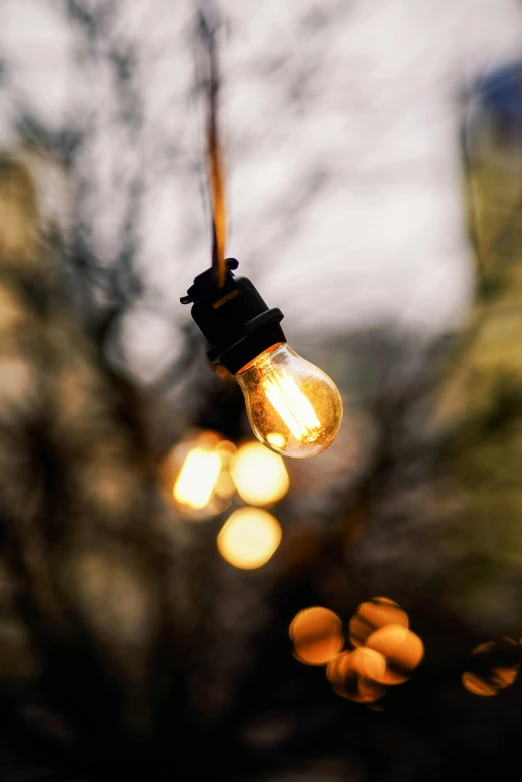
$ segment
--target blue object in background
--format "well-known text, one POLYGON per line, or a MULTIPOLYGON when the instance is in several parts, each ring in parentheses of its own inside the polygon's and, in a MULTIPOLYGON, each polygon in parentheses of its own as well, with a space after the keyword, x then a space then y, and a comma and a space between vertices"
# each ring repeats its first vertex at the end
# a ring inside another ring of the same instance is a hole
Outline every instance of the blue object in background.
POLYGON ((476 89, 481 103, 486 112, 498 118, 506 131, 522 134, 522 62, 509 64, 493 71, 478 82, 476 89))

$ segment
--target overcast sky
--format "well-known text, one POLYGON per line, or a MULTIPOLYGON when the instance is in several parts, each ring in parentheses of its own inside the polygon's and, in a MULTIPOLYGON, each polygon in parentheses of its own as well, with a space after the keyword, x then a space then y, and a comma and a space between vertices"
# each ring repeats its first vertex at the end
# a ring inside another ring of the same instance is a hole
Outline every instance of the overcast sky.
MULTIPOLYGON (((226 152, 231 230, 227 253, 240 259, 242 272, 253 279, 270 305, 283 308, 288 336, 321 330, 324 334, 379 323, 438 334, 459 321, 470 297, 472 269, 463 226, 458 138, 458 96, 479 73, 518 56, 522 42, 522 6, 514 0, 291 0, 223 1, 222 68, 223 73, 222 114, 226 152)), ((180 324, 189 316, 178 300, 209 259, 208 215, 203 205, 203 107, 194 94, 195 51, 193 33, 195 3, 179 0, 122 0, 117 3, 83 0, 75 4, 86 12, 106 13, 97 38, 88 40, 86 21, 72 21, 62 0, 4 0, 0 5, 0 43, 4 78, 0 82, 0 143, 16 145, 18 118, 28 115, 52 135, 67 129, 82 137, 74 160, 71 192, 47 198, 48 209, 58 212, 66 231, 74 218, 83 225, 84 240, 103 265, 115 264, 131 232, 135 264, 146 284, 143 301, 129 315, 123 329, 138 350, 150 354, 151 334, 161 343, 162 326, 154 312, 169 311, 180 324), (132 53, 133 69, 124 91, 116 76, 114 53, 132 53)))

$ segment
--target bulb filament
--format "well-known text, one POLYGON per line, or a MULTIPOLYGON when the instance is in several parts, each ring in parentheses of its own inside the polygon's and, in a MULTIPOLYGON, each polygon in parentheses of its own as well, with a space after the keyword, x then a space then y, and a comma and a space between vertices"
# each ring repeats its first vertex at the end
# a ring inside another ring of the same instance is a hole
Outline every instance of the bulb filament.
POLYGON ((310 402, 298 387, 294 380, 283 367, 279 373, 270 373, 262 379, 262 386, 268 400, 284 422, 295 438, 302 442, 313 442, 319 434, 320 423, 310 402))

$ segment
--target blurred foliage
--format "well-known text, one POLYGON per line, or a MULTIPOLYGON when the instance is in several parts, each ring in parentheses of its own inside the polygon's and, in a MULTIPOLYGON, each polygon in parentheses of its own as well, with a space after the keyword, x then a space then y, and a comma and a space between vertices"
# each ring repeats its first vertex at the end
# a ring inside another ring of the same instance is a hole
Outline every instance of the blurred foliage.
POLYGON ((465 564, 460 570, 458 595, 451 602, 472 621, 479 622, 487 618, 500 627, 519 617, 518 606, 522 597, 522 536, 520 522, 522 507, 522 340, 522 146, 519 137, 506 139, 497 117, 485 115, 473 144, 466 154, 466 187, 470 232, 476 250, 478 290, 477 300, 460 347, 450 361, 447 378, 440 391, 438 410, 439 420, 452 431, 440 456, 443 469, 453 477, 463 507, 456 517, 465 552, 465 564))

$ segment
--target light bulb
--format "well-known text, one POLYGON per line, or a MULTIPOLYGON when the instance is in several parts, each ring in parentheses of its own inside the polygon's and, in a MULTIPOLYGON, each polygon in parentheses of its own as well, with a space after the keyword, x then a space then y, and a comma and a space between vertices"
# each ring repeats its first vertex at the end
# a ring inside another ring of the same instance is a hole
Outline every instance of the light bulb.
POLYGON ((230 461, 236 449, 233 444, 223 439, 215 432, 204 430, 189 434, 184 441, 175 446, 166 457, 162 466, 165 495, 168 502, 173 504, 182 515, 191 519, 205 519, 219 514, 228 508, 235 492, 235 487, 229 472, 230 461))
POLYGON ((298 458, 305 458, 320 453, 332 443, 340 427, 342 416, 342 402, 338 389, 329 377, 315 366, 301 357, 285 343, 270 347, 235 375, 244 394, 247 412, 254 434, 267 447, 283 455, 298 458))
POLYGON ((280 309, 268 307, 250 280, 241 277, 235 278, 233 272, 239 266, 236 259, 227 259, 224 283, 218 287, 212 268, 197 276, 181 302, 192 303, 191 315, 209 342, 208 358, 214 363, 220 363, 237 378, 244 394, 248 416, 254 433, 263 444, 277 453, 296 458, 306 458, 319 453, 329 446, 339 430, 342 417, 342 401, 336 386, 324 372, 302 358, 288 346, 280 323, 284 316, 280 309))
POLYGON ((290 480, 281 456, 267 449, 259 442, 253 440, 240 446, 231 463, 231 475, 241 499, 247 504, 259 506, 274 504, 282 499, 288 491, 290 480))
POLYGON ((217 539, 218 550, 224 559, 232 565, 241 569, 257 569, 267 563, 279 546, 282 538, 282 529, 276 518, 269 513, 259 508, 246 506, 233 512, 219 533, 217 539))

